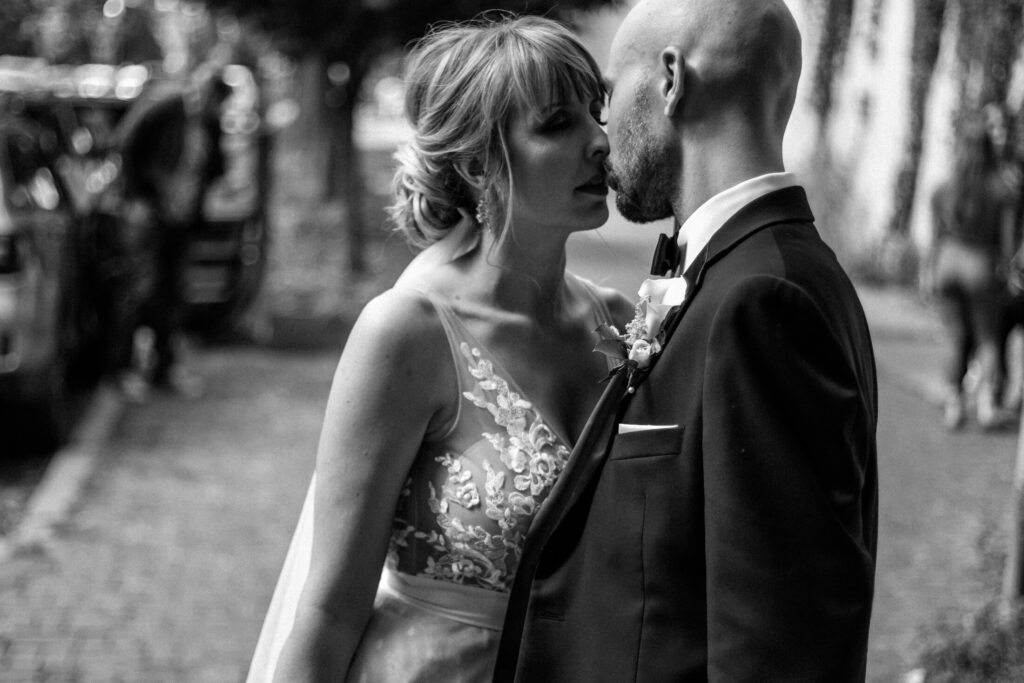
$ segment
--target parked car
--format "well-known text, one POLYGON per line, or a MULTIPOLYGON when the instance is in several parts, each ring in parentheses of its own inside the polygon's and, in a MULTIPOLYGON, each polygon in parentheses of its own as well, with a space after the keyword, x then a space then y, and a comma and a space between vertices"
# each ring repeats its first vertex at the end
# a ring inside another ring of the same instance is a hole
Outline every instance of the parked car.
MULTIPOLYGON (((16 419, 10 409, 27 412, 37 440, 50 446, 60 443, 67 435, 69 389, 79 380, 93 379, 104 364, 102 355, 117 307, 112 299, 125 281, 124 236, 133 234, 132 216, 123 199, 123 172, 117 147, 119 121, 146 90, 168 79, 142 64, 114 67, 107 65, 51 66, 36 60, 0 56, 0 430, 16 419)), ((259 87, 252 71, 242 65, 228 65, 222 75, 231 89, 222 121, 225 174, 208 189, 201 222, 192 232, 185 277, 188 324, 195 330, 211 331, 228 323, 250 303, 262 281, 266 255, 265 201, 268 188, 268 139, 260 117, 259 87)))
MULTIPOLYGON (((247 66, 232 64, 223 68, 222 77, 230 89, 221 119, 224 174, 206 188, 200 222, 190 230, 183 294, 186 323, 193 331, 210 332, 230 324, 251 302, 263 281, 268 234, 265 216, 266 199, 269 188, 269 138, 260 116, 260 91, 255 74, 247 66)), ((76 196, 86 195, 91 217, 99 223, 101 236, 120 212, 120 220, 126 220, 121 203, 122 184, 120 159, 116 152, 117 125, 131 107, 157 89, 183 87, 181 83, 139 65, 122 66, 86 65, 77 67, 54 79, 52 106, 58 112, 68 147, 76 151, 78 167, 87 167, 79 182, 73 183, 76 196)))
MULTIPOLYGON (((25 102, 35 96, 0 92, 0 403, 27 411, 36 442, 47 445, 58 445, 66 436, 69 425, 68 408, 69 386, 77 370, 89 363, 84 350, 95 347, 89 336, 95 332, 95 317, 90 294, 82 287, 85 262, 91 250, 92 236, 76 212, 69 193, 58 170, 59 149, 57 132, 29 116, 25 102)), ((10 420, 11 412, 4 409, 3 415, 10 420)))

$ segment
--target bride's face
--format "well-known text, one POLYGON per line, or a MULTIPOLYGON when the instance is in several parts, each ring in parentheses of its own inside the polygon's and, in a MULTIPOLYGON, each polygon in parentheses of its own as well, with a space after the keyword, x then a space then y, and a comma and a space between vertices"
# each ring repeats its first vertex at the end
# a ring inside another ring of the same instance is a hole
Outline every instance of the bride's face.
POLYGON ((601 226, 608 219, 607 194, 608 190, 603 163, 608 153, 608 141, 601 122, 603 104, 602 100, 587 101, 575 99, 549 102, 541 111, 517 112, 509 123, 507 137, 513 184, 513 220, 517 235, 534 225, 542 229, 570 232, 592 229, 601 226))

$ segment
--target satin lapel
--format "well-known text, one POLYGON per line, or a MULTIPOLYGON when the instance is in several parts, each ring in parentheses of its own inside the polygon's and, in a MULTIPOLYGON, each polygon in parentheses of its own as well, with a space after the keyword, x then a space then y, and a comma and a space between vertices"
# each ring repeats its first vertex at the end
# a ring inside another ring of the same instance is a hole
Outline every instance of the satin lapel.
POLYGON ((503 633, 518 636, 501 639, 495 681, 512 680, 530 596, 532 582, 544 547, 564 515, 573 505, 602 466, 626 396, 626 373, 620 371, 612 377, 594 409, 573 449, 565 468, 532 522, 522 549, 504 622, 503 633))
POLYGON ((615 420, 621 409, 621 402, 626 396, 626 373, 620 371, 610 379, 608 385, 591 414, 571 454, 565 469, 531 525, 531 536, 535 527, 542 529, 541 534, 555 527, 566 509, 577 500, 594 470, 603 460, 604 448, 610 439, 615 420))
MULTIPOLYGON (((703 280, 704 269, 706 262, 707 250, 699 253, 683 276, 687 283, 687 291, 683 302, 670 310, 663 323, 663 328, 665 332, 665 339, 664 344, 667 346, 682 316, 695 297, 703 280)), ((655 365, 660 358, 660 354, 655 360, 655 365)))
POLYGON ((720 228, 712 237, 705 251, 706 263, 710 265, 720 258, 739 242, 761 229, 780 223, 813 223, 814 218, 809 206, 805 192, 802 187, 794 186, 772 192, 755 200, 741 209, 720 228))
POLYGON ((809 206, 805 192, 802 187, 794 186, 769 193, 755 200, 741 209, 714 234, 706 247, 695 258, 683 276, 688 281, 687 294, 683 303, 669 314, 664 324, 666 333, 666 345, 673 334, 686 310, 695 298, 703 282, 706 271, 740 242, 760 230, 782 222, 800 222, 813 223, 814 218, 809 206))

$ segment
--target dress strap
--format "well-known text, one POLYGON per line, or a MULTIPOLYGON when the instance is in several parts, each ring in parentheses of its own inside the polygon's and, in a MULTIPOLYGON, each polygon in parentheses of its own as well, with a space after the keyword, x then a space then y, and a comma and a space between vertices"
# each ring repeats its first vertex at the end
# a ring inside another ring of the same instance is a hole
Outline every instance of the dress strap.
POLYGON ((445 333, 457 378, 459 395, 456 399, 457 409, 456 414, 449 427, 441 431, 428 433, 425 437, 425 441, 434 442, 442 440, 454 433, 462 415, 463 409, 462 392, 472 385, 473 381, 460 348, 466 340, 466 334, 460 320, 444 299, 435 293, 402 285, 404 286, 395 288, 416 295, 425 299, 431 304, 437 314, 445 333))
MULTIPOLYGON (((591 301, 594 320, 596 325, 604 324, 615 327, 616 323, 613 319, 607 305, 598 292, 596 285, 589 280, 579 276, 573 275, 591 301)), ((606 365, 609 370, 614 370, 617 366, 617 361, 610 356, 606 358, 606 365)))
POLYGON ((589 280, 574 274, 573 277, 581 284, 584 291, 591 300, 594 318, 597 324, 603 324, 614 325, 615 323, 605 302, 599 294, 597 290, 597 286, 589 280))

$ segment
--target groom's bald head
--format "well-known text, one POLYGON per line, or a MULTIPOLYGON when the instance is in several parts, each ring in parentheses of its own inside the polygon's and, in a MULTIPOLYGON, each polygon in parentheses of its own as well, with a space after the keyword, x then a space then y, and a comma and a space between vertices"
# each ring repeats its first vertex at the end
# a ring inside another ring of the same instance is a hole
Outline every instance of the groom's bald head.
POLYGON ((624 19, 613 42, 608 66, 610 155, 606 162, 619 211, 630 220, 642 222, 674 215, 681 222, 705 199, 747 178, 784 169, 781 146, 794 101, 801 63, 799 30, 783 0, 641 0, 624 19))
POLYGON ((687 84, 687 104, 696 110, 686 112, 699 117, 706 112, 712 114, 724 105, 734 105, 763 117, 783 130, 792 108, 801 66, 800 35, 794 20, 783 0, 641 0, 626 17, 613 44, 611 68, 613 72, 629 63, 639 63, 656 70, 666 47, 677 46, 686 60, 687 72, 694 80, 687 84))

